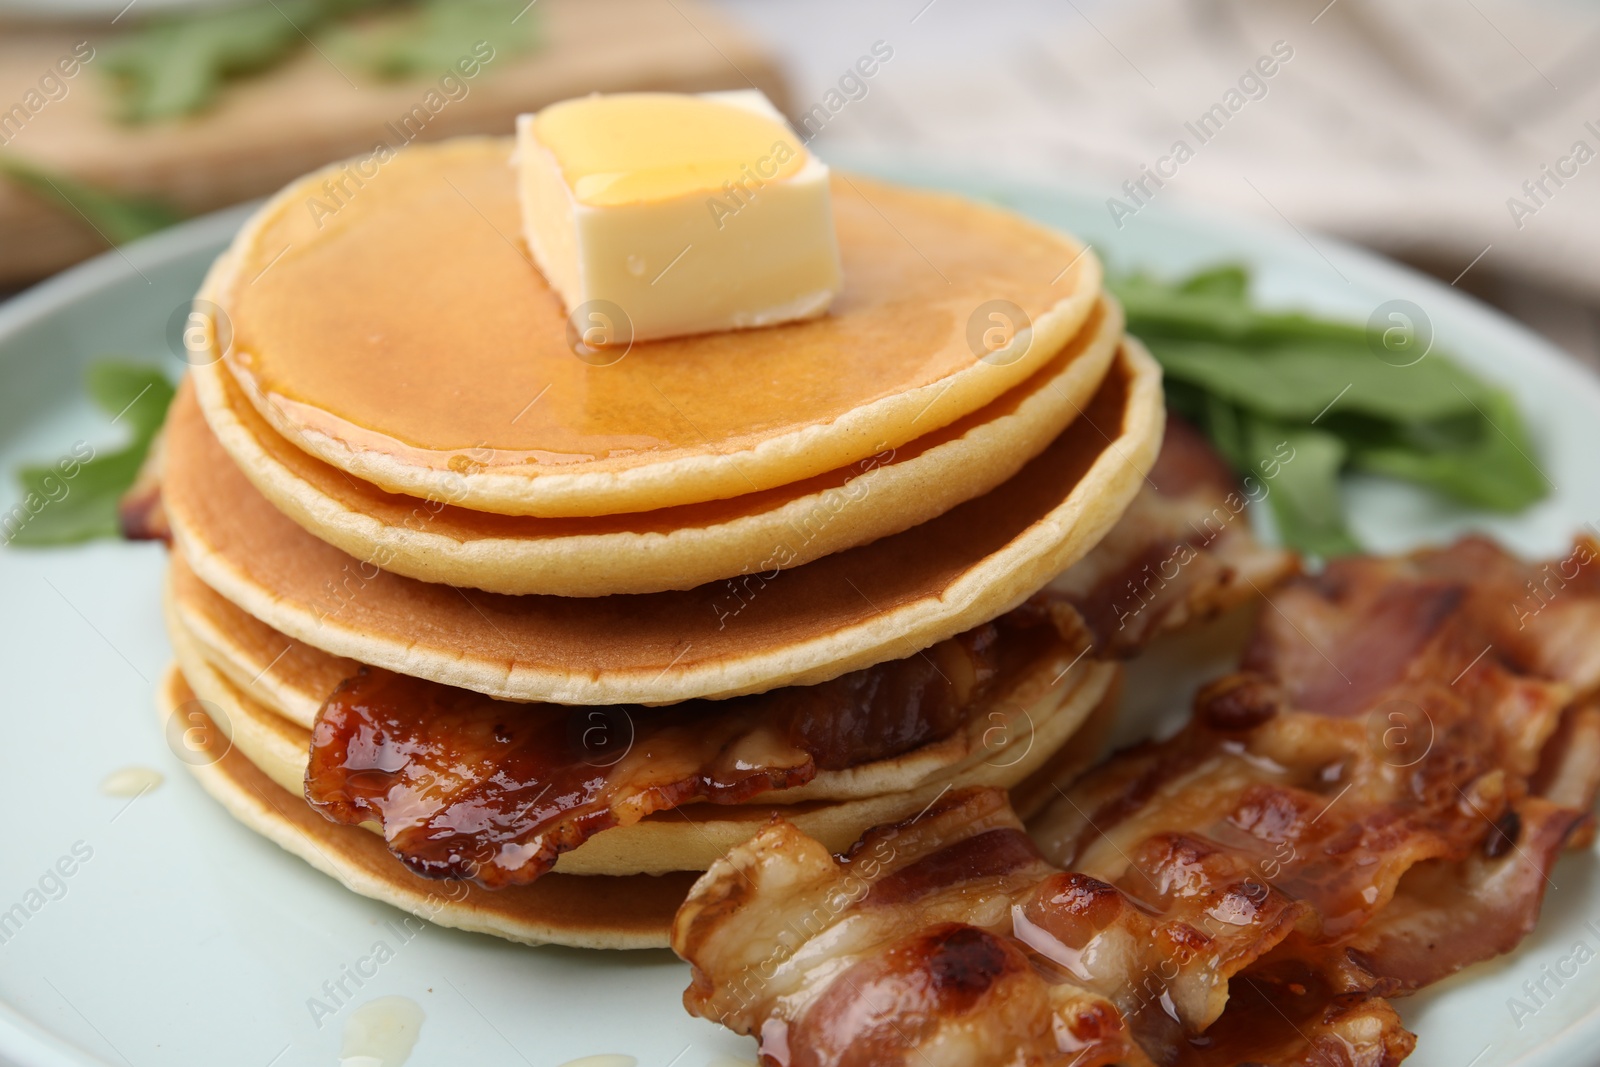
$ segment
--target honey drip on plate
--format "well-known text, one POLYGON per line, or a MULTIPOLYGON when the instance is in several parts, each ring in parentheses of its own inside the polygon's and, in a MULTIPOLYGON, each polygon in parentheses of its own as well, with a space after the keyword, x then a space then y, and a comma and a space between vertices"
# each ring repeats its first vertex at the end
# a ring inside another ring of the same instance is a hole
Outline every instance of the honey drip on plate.
POLYGON ((378 998, 360 1005, 349 1018, 344 1029, 339 1063, 340 1067, 399 1067, 407 1061, 419 1036, 424 1017, 423 1009, 413 999, 396 995, 378 998))
POLYGON ((162 773, 153 769, 136 765, 116 769, 105 776, 100 783, 100 790, 104 795, 122 798, 133 798, 159 787, 165 781, 162 773))

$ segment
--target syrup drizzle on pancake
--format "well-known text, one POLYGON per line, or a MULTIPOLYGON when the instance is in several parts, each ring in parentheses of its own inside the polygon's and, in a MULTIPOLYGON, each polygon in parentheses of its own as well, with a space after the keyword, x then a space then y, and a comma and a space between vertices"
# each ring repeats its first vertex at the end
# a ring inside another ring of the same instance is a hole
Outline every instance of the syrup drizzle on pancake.
POLYGON ((592 366, 570 347, 567 310, 520 245, 521 216, 509 139, 463 138, 409 150, 385 169, 384 178, 327 220, 308 220, 302 202, 328 175, 312 174, 282 191, 250 220, 203 294, 228 311, 233 333, 221 359, 263 417, 299 447, 388 491, 447 498, 482 512, 576 516, 647 511, 784 485, 860 461, 974 412, 1030 376, 1078 333, 1099 297, 1102 275, 1096 256, 1074 239, 1011 214, 958 198, 907 190, 859 178, 836 178, 832 203, 847 283, 825 317, 761 328, 639 342, 610 365, 592 366), (1027 317, 1032 341, 1012 360, 986 360, 967 338, 974 307, 1002 295, 1027 317))

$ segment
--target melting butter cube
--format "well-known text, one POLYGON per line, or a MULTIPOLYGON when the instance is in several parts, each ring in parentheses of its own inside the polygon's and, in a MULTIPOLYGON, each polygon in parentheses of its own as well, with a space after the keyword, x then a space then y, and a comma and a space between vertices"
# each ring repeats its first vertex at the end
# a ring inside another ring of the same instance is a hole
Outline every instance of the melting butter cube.
POLYGON ((771 325, 821 315, 841 287, 841 268, 829 197, 828 168, 807 152, 776 108, 758 90, 698 94, 640 93, 589 96, 559 103, 518 118, 516 159, 525 236, 540 269, 571 312, 601 306, 608 322, 619 308, 625 317, 611 343, 771 325))

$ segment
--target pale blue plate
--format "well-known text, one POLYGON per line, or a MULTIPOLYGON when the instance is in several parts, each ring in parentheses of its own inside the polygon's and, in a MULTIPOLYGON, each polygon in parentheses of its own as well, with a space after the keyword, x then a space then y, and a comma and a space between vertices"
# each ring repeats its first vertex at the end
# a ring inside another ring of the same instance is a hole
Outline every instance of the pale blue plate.
MULTIPOLYGON (((553 1065, 597 1052, 630 1055, 646 1066, 705 1067, 724 1056, 753 1057, 752 1045, 684 1014, 679 999, 688 971, 667 953, 610 954, 523 947, 433 927, 402 945, 386 925, 401 913, 355 896, 236 824, 195 786, 165 743, 152 706, 152 685, 170 656, 157 611, 163 552, 158 546, 103 543, 65 550, 0 550, 0 676, 5 686, 0 792, 8 822, 0 871, 0 915, 21 903, 20 928, 0 927, 0 1060, 22 1065, 109 1064, 256 1067, 337 1064, 347 1007, 318 1027, 307 1001, 384 939, 396 953, 350 1000, 403 993, 427 1013, 412 1064, 553 1065), (98 784, 111 771, 134 763, 162 770, 166 784, 131 802, 102 795, 98 784), (93 856, 39 897, 28 894, 73 846, 93 856)), ((1554 495, 1516 520, 1467 514, 1400 485, 1365 481, 1350 490, 1355 529, 1376 550, 1394 550, 1480 528, 1527 552, 1558 553, 1580 525, 1600 517, 1600 383, 1523 328, 1432 280, 1331 240, 1230 217, 1201 218, 1151 206, 1117 232, 1097 198, 918 173, 914 179, 971 190, 1084 235, 1112 264, 1178 271, 1224 258, 1255 266, 1261 295, 1273 303, 1307 305, 1362 321, 1385 300, 1410 299, 1427 313, 1443 348, 1513 390, 1528 414, 1554 495)), ((75 268, 0 307, 0 470, 64 455, 77 440, 112 445, 116 434, 83 398, 79 378, 90 360, 113 352, 157 361, 175 375, 183 369, 166 342, 167 324, 244 216, 239 209, 195 221, 75 268)), ((1425 1067, 1515 1063, 1559 1067, 1591 1063, 1600 1036, 1600 961, 1578 967, 1533 1015, 1513 1016, 1508 1000, 1581 941, 1600 951, 1600 938, 1583 924, 1600 916, 1600 866, 1586 853, 1562 860, 1538 930, 1517 953, 1403 1003, 1402 1014, 1421 1037, 1413 1063, 1425 1067)), ((14 503, 17 486, 7 473, 0 507, 14 503)))

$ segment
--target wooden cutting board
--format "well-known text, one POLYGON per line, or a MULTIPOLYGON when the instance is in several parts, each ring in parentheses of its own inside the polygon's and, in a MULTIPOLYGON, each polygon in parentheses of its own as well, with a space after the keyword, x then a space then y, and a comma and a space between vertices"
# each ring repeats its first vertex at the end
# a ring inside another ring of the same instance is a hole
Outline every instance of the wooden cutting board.
MULTIPOLYGON (((308 47, 266 74, 230 82, 210 111, 183 120, 131 126, 114 121, 103 74, 91 59, 67 84, 67 94, 40 107, 21 127, 0 127, 0 152, 117 193, 160 197, 186 214, 197 214, 269 193, 302 173, 339 158, 370 153, 377 142, 400 143, 395 127, 437 85, 438 75, 397 82, 379 80, 308 47)), ((469 92, 412 125, 421 140, 477 133, 511 133, 513 115, 582 93, 652 89, 686 91, 757 87, 785 108, 782 80, 772 59, 718 15, 692 0, 539 0, 529 14, 542 20, 542 45, 518 56, 499 54, 468 84, 469 92)), ((78 215, 0 178, 0 287, 25 284, 103 250, 107 243, 78 215)), ((64 56, 85 39, 98 50, 115 38, 100 22, 65 26, 0 28, 0 120, 64 56)))

